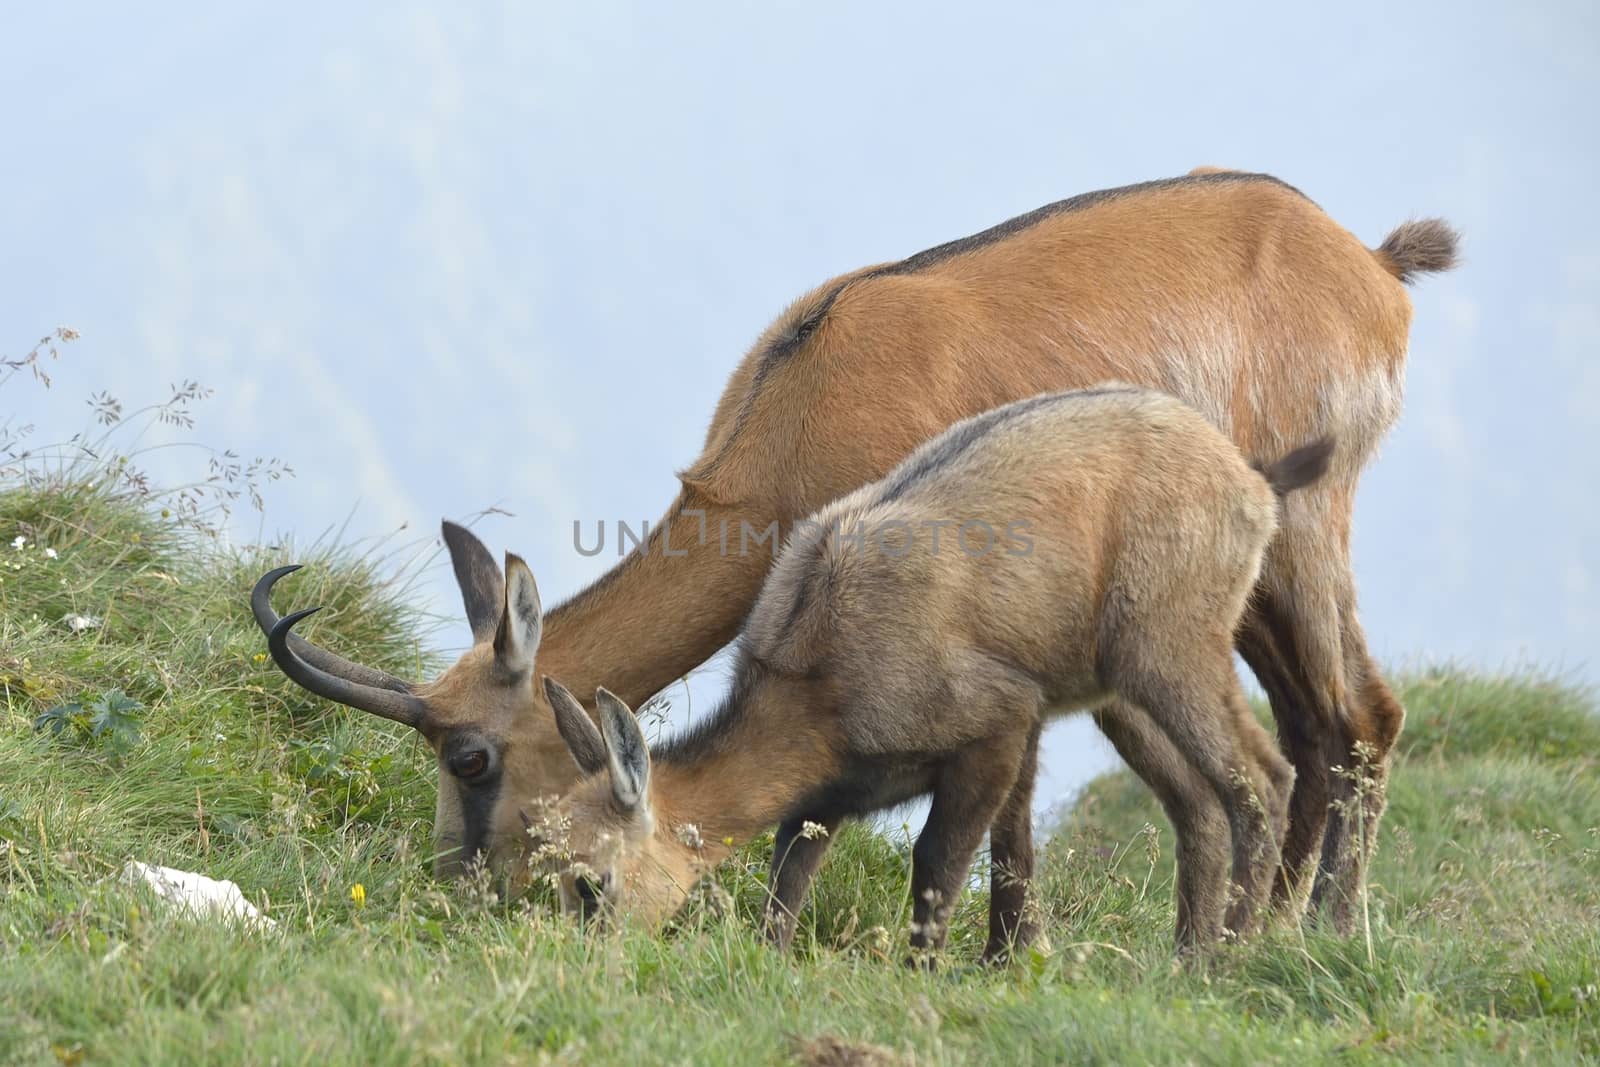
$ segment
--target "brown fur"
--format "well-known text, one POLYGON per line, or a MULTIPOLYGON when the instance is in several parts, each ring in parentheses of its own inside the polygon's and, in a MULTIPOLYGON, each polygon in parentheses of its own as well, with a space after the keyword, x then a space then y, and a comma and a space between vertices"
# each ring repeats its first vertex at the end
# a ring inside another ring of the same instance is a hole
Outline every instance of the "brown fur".
MULTIPOLYGON (((1286 822, 1292 772, 1249 711, 1232 666, 1233 636, 1278 520, 1275 490, 1203 416, 1163 393, 1110 386, 1025 400, 966 421, 922 446, 890 475, 822 509, 779 557, 743 629, 733 695, 709 720, 650 760, 638 736, 627 782, 648 781, 648 789, 618 797, 616 759, 602 767, 588 721, 568 699, 562 729, 591 776, 563 801, 573 858, 620 911, 658 923, 679 906, 710 859, 777 823, 769 929, 783 944, 829 839, 805 833, 809 821, 831 832, 841 821, 932 792, 930 818, 914 849, 914 948, 938 949, 976 847, 991 830, 998 855, 987 958, 1001 958, 1025 938, 1025 886, 1032 869, 1027 825, 1040 725, 1049 714, 1102 706, 1101 717, 1160 733, 1182 766, 1153 768, 1157 779, 1198 777, 1211 792, 1189 800, 1197 810, 1221 806, 1225 821, 1189 825, 1183 856, 1226 856, 1231 838, 1239 900, 1229 908, 1226 874, 1207 860, 1180 873, 1180 944, 1203 944, 1248 927, 1269 886, 1286 822), (1025 531, 1026 543, 989 536, 1002 530, 1025 531), (952 525, 936 547, 931 533, 942 520, 952 525)), ((1267 469, 1299 485, 1311 479, 1332 449, 1315 446, 1267 469)), ((637 724, 616 704, 605 721, 607 750, 637 724)), ((1157 744, 1141 751, 1134 768, 1145 773, 1169 755, 1157 744)))
MULTIPOLYGON (((647 544, 547 618, 538 667, 587 694, 603 681, 630 702, 642 700, 706 659, 735 635, 769 565, 770 548, 721 551, 717 530, 793 520, 884 474, 922 442, 959 420, 1021 397, 1118 379, 1170 392, 1203 412, 1253 460, 1272 459, 1304 442, 1334 436, 1341 444, 1329 476, 1288 503, 1239 644, 1272 700, 1282 742, 1298 772, 1280 898, 1293 904, 1309 886, 1302 876, 1324 855, 1342 897, 1358 886, 1365 857, 1344 849, 1340 823, 1324 845, 1329 805, 1342 790, 1327 768, 1350 765, 1358 741, 1375 745, 1379 775, 1404 715, 1369 659, 1356 617, 1347 535, 1356 478, 1399 412, 1411 306, 1399 276, 1448 264, 1453 243, 1441 229, 1419 244, 1415 228, 1401 227, 1379 252, 1368 249, 1300 193, 1268 177, 1209 169, 1208 173, 1091 196, 950 255, 921 257, 840 276, 799 299, 768 328, 732 374, 710 423, 702 453, 681 476, 682 490, 647 544)), ((547 702, 526 677, 509 683, 475 650, 440 679, 429 713, 442 732, 482 732, 509 743, 494 832, 516 834, 523 805, 570 784, 574 772, 554 729, 547 702)), ((438 834, 442 847, 463 837, 451 773, 442 765, 438 834)), ((1175 798, 1197 793, 1192 785, 1170 781, 1157 790, 1175 798)), ((459 866, 447 853, 440 870, 459 866)))

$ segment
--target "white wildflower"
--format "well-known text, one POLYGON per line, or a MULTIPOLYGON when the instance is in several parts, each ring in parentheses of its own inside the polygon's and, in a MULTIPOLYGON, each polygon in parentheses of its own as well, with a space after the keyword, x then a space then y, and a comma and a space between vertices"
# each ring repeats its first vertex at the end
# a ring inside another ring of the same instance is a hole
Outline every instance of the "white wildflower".
POLYGON ((11 545, 14 550, 21 551, 27 543, 26 536, 18 535, 11 543, 11 545))
POLYGON ((803 824, 799 836, 809 840, 814 840, 828 837, 828 829, 825 825, 807 819, 803 824))
POLYGON ((44 551, 45 557, 50 560, 54 560, 59 557, 56 549, 47 547, 44 551))
POLYGON ((677 839, 686 846, 697 851, 703 848, 704 843, 698 825, 691 823, 687 823, 680 826, 677 831, 677 839))
POLYGON ((80 633, 85 631, 100 628, 102 619, 92 616, 72 613, 64 616, 62 620, 73 633, 80 633))

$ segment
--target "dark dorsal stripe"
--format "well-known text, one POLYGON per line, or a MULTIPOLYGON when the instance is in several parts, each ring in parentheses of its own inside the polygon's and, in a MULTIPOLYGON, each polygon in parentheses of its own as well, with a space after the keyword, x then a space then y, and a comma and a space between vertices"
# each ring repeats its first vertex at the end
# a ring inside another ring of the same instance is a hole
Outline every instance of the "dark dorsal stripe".
POLYGON ((1011 238, 1055 216, 1081 211, 1112 201, 1173 188, 1253 182, 1267 182, 1308 200, 1300 190, 1270 175, 1227 171, 1154 180, 1110 189, 1093 191, 1052 203, 968 237, 941 244, 884 267, 835 284, 792 330, 771 342, 763 353, 722 450, 700 470, 703 477, 713 477, 740 439, 754 407, 774 368, 802 349, 809 333, 817 328, 845 289, 853 284, 875 278, 910 274, 930 269, 953 258, 1011 238))
POLYGON ((749 653, 746 639, 741 635, 736 641, 734 649, 735 673, 730 687, 713 710, 699 719, 682 732, 652 749, 651 758, 655 763, 688 766, 725 748, 749 700, 769 670, 749 653))
POLYGON ((1103 387, 1044 394, 996 408, 970 419, 935 439, 929 447, 893 471, 873 501, 874 505, 892 502, 968 452, 991 433, 1029 413, 1052 404, 1117 393, 1133 394, 1142 391, 1131 387, 1103 387))
MULTIPOLYGON (((1088 209, 1119 199, 1186 186, 1229 184, 1244 182, 1268 182, 1304 198, 1300 190, 1270 175, 1242 172, 1218 172, 1154 180, 1110 189, 1093 191, 1049 204, 974 234, 927 249, 902 260, 835 285, 813 309, 788 334, 773 341, 766 352, 768 359, 777 359, 791 354, 799 348, 810 331, 817 327, 845 288, 850 284, 875 278, 912 274, 927 270, 958 256, 990 246, 1022 233, 1051 218, 1088 209)), ((763 382, 760 367, 751 393, 763 382)))
MULTIPOLYGON (((840 294, 849 283, 844 280, 833 285, 817 304, 798 322, 793 330, 771 342, 768 349, 768 357, 779 357, 790 353, 800 346, 826 315, 840 294)), ((759 387, 765 364, 757 369, 756 378, 752 385, 752 391, 759 387)))
POLYGON ((1080 211, 1132 196, 1195 185, 1231 184, 1241 182, 1268 182, 1304 197, 1299 190, 1270 175, 1241 172, 1219 172, 1154 180, 1116 188, 1089 192, 1047 205, 975 234, 927 249, 899 262, 869 273, 862 278, 910 274, 926 270, 957 256, 1003 241, 1056 216, 1080 211))

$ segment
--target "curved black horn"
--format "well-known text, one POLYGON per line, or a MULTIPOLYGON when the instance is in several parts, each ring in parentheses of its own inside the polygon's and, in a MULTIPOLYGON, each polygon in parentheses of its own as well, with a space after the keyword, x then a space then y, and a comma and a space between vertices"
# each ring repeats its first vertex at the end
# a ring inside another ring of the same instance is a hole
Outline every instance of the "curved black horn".
MULTIPOLYGON (((381 688, 400 693, 410 693, 410 686, 402 680, 381 670, 357 664, 311 644, 291 632, 288 636, 288 645, 298 658, 324 672, 360 685, 381 688)), ((264 574, 254 586, 251 595, 251 608, 255 619, 264 635, 269 636, 281 619, 270 606, 270 592, 274 584, 282 578, 300 569, 300 564, 278 567, 264 574)))
POLYGON ((273 659, 290 679, 314 694, 421 730, 426 716, 426 704, 409 690, 402 692, 363 684, 328 672, 300 657, 290 645, 291 629, 296 623, 321 609, 310 608, 279 619, 268 634, 268 646, 273 659))

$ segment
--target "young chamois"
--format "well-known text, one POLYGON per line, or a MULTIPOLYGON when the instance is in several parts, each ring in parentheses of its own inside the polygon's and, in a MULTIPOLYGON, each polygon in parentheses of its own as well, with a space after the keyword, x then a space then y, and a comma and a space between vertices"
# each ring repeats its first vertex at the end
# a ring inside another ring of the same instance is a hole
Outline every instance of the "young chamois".
MULTIPOLYGON (((922 442, 962 419, 1024 397, 1117 379, 1165 391, 1197 408, 1253 460, 1268 461, 1305 442, 1334 437, 1340 446, 1328 476, 1288 501, 1236 644, 1270 698, 1281 744, 1297 771, 1277 898, 1292 912, 1303 903, 1315 868, 1340 928, 1348 927, 1367 852, 1350 846, 1354 788, 1330 769, 1369 763, 1378 787, 1364 791, 1367 847, 1375 840, 1386 760, 1404 715, 1371 660, 1358 619, 1349 556, 1351 509, 1359 473, 1400 411, 1411 307, 1403 282, 1452 266, 1456 236, 1440 221, 1407 222, 1371 250, 1297 190, 1267 175, 1210 172, 1078 195, 907 258, 842 274, 802 297, 770 325, 731 374, 698 456, 680 476, 681 490, 646 542, 588 589, 541 617, 530 572, 510 556, 505 575, 476 537, 449 523, 444 531, 476 643, 443 676, 420 686, 352 662, 294 636, 267 601, 277 570, 260 582, 251 604, 280 668, 314 693, 419 728, 438 756, 437 872, 447 876, 481 855, 496 869, 517 871, 530 802, 569 787, 575 775, 533 667, 587 694, 603 683, 635 705, 693 669, 733 638, 753 604, 780 538, 764 535, 885 474, 922 442)), ((1127 762, 1142 766, 1179 834, 1222 819, 1205 786, 1143 715, 1111 701, 1095 717, 1127 762)), ((1005 860, 1020 871, 1026 851, 1005 860)))
MULTIPOLYGON (((1233 638, 1278 521, 1279 497, 1321 476, 1334 449, 1329 441, 1304 447, 1261 472, 1202 415, 1166 394, 1115 384, 1085 391, 1040 395, 963 421, 921 447, 888 476, 820 510, 784 546, 739 638, 733 691, 707 720, 651 756, 629 708, 601 689, 601 730, 559 683, 545 679, 558 727, 586 778, 556 809, 572 862, 560 880, 568 909, 591 910, 598 902, 653 924, 676 911, 701 873, 743 841, 777 825, 768 921, 771 937, 786 945, 810 881, 839 823, 931 792, 931 812, 913 851, 913 948, 938 949, 973 856, 986 831, 1013 845, 1028 825, 1038 734, 1047 716, 1119 700, 1141 709, 1214 793, 1227 821, 1180 840, 1179 944, 1203 947, 1230 929, 1247 930, 1277 863, 1293 773, 1248 708, 1232 664, 1233 638), (1230 838, 1238 898, 1230 909, 1225 864, 1230 838)), ((992 907, 988 958, 1004 957, 1022 922, 1026 881, 1000 880, 992 907)))

